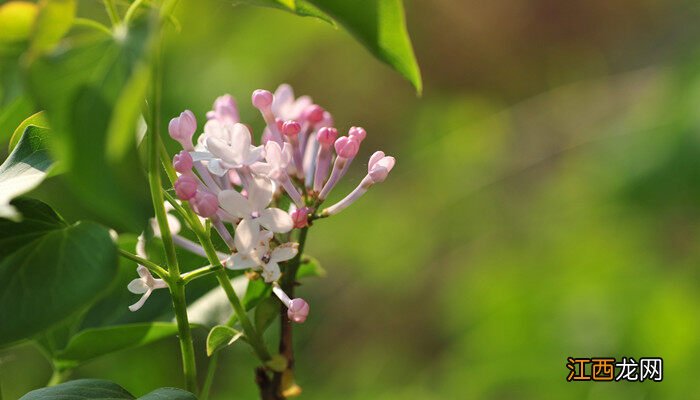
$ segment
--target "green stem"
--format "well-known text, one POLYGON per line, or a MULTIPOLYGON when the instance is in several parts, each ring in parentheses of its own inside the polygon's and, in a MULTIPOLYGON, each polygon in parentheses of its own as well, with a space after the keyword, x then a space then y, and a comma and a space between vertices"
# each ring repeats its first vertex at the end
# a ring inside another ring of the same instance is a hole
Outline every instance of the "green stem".
POLYGON ((52 375, 46 386, 53 386, 57 385, 66 381, 72 373, 72 370, 68 369, 60 369, 54 368, 52 375))
POLYGON ((218 364, 218 360, 220 351, 216 351, 212 356, 209 363, 205 380, 200 396, 200 400, 208 400, 209 395, 213 384, 214 378, 218 364))
POLYGON ((186 284, 193 280, 216 272, 219 268, 218 266, 210 265, 208 266, 202 267, 189 272, 185 273, 181 276, 185 284, 186 284))
POLYGON ((118 249, 121 256, 144 266, 154 273, 158 275, 162 279, 168 279, 169 275, 168 271, 160 266, 148 260, 126 251, 122 249, 118 249))
POLYGON ((74 25, 77 26, 92 28, 111 36, 113 32, 109 28, 102 24, 96 21, 90 19, 84 18, 75 18, 73 22, 74 25))
POLYGON ((270 355, 265 346, 261 336, 254 328, 249 318, 243 305, 235 292, 227 274, 223 266, 217 256, 216 251, 209 237, 196 232, 199 239, 215 272, 217 279, 224 290, 240 322, 249 344, 252 346, 255 353, 263 362, 270 360, 270 355))
POLYGON ((128 8, 125 14, 124 20, 124 24, 128 26, 134 15, 137 9, 141 6, 144 1, 145 0, 135 0, 128 8))
POLYGON ((184 288, 184 282, 182 282, 175 248, 169 228, 165 209, 160 172, 161 159, 159 155, 160 119, 160 108, 162 96, 162 77, 161 54, 162 38, 159 32, 155 39, 152 64, 153 68, 151 91, 152 89, 150 120, 147 139, 148 151, 148 174, 150 190, 154 209, 166 255, 169 277, 168 281, 179 333, 178 337, 183 361, 186 389, 195 394, 198 393, 196 373, 196 367, 192 337, 187 314, 187 307, 184 288))
POLYGON ((110 20, 113 26, 118 25, 121 21, 115 4, 113 0, 103 0, 104 5, 110 20))

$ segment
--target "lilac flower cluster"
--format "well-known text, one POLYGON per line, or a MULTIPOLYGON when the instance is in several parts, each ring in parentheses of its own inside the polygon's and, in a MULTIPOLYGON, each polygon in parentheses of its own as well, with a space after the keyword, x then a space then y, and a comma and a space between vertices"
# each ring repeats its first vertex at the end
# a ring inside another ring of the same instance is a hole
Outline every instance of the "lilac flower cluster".
MULTIPOLYGON (((366 136, 364 128, 351 127, 346 136, 340 136, 329 113, 306 96, 296 98, 291 87, 283 83, 274 94, 265 90, 255 90, 252 95, 252 103, 260 112, 266 124, 260 145, 253 144, 250 129, 241 122, 234 97, 227 95, 217 98, 200 135, 194 144, 193 137, 197 130, 197 120, 189 109, 170 121, 168 134, 182 145, 183 150, 174 156, 173 165, 179 176, 173 188, 180 201, 186 201, 199 216, 209 219, 229 247, 231 255, 222 254, 225 267, 236 270, 251 269, 258 271, 265 281, 273 284, 273 291, 287 307, 290 320, 302 323, 308 314, 308 304, 302 299, 289 299, 276 282, 281 276, 280 263, 294 258, 298 251, 298 243, 284 242, 291 230, 307 227, 313 219, 333 215, 348 207, 376 183, 384 181, 394 165, 395 159, 378 150, 369 159, 367 175, 353 191, 334 205, 321 210, 320 206, 347 172, 366 136), (284 210, 277 207, 285 194, 289 199, 289 210, 284 210), (231 235, 226 224, 233 225, 235 234, 231 235)), ((175 235, 176 243, 198 253, 197 245, 175 235)), ((148 293, 150 278, 141 278, 138 285, 140 293, 148 293)))

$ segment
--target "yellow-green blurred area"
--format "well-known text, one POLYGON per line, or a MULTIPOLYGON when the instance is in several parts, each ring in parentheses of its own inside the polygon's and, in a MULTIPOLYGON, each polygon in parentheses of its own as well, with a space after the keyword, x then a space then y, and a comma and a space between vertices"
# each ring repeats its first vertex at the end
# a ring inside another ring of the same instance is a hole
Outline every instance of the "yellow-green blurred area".
MULTIPOLYGON (((181 0, 176 13, 181 31, 169 35, 165 59, 165 117, 190 107, 202 122, 215 97, 227 92, 237 97, 243 119, 260 133, 263 121, 249 103, 251 90, 289 83, 331 111, 341 132, 360 124, 369 134, 350 172, 329 200, 340 200, 366 174, 366 160, 376 148, 395 156, 398 163, 385 183, 376 186, 354 206, 331 218, 315 222, 309 236, 308 252, 318 258, 328 272, 327 278, 307 281, 297 291, 312 305, 309 320, 295 328, 297 380, 306 399, 698 399, 696 372, 700 351, 700 27, 700 6, 693 1, 599 0, 406 1, 407 20, 425 82, 424 96, 417 99, 410 85, 364 50, 348 34, 320 21, 269 9, 234 6, 231 1, 181 0), (567 382, 566 357, 663 357, 663 383, 567 382)), ((74 376, 113 379, 138 396, 160 386, 182 384, 176 339, 106 357, 80 368, 74 376)), ((0 353, 0 380, 5 399, 14 399, 48 381, 51 368, 30 345, 0 353)), ((213 389, 213 399, 255 399, 254 358, 247 347, 240 343, 224 352, 213 389)), ((81 1, 79 15, 107 20, 99 1, 81 1)), ((205 372, 204 331, 196 332, 200 376, 205 372)), ((277 342, 275 326, 268 337, 271 347, 277 342)), ((78 210, 60 209, 63 214, 78 215, 78 210)))

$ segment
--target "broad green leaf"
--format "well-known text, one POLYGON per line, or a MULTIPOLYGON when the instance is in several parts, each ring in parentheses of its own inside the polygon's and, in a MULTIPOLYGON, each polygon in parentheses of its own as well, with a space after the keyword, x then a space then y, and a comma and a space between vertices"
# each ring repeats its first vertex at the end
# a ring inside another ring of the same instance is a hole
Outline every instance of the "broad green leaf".
POLYGON ((422 92, 422 81, 420 71, 413 50, 406 26, 403 4, 402 0, 370 0, 360 1, 338 0, 309 0, 301 1, 297 0, 297 5, 308 2, 316 6, 331 17, 348 31, 372 53, 379 59, 389 65, 411 82, 419 94, 422 92))
POLYGON ((21 214, 10 204, 11 200, 18 196, 26 193, 37 187, 44 179, 53 162, 50 156, 47 147, 48 129, 33 126, 29 126, 25 130, 14 150, 0 167, 0 218, 7 218, 18 222, 21 218, 21 214))
POLYGON ((96 379, 80 379, 32 391, 20 398, 20 400, 77 400, 81 399, 90 400, 111 400, 124 399, 133 400, 134 396, 117 384, 109 381, 96 379))
POLYGON ((197 400, 197 397, 191 393, 180 389, 174 388, 160 388, 143 396, 138 398, 140 400, 197 400))
POLYGON ((76 0, 42 0, 39 5, 39 11, 36 19, 32 36, 30 50, 33 52, 39 52, 47 50, 54 46, 68 31, 72 26, 76 10, 76 0))
MULTIPOLYGON (((26 96, 22 95, 19 95, 11 99, 7 99, 7 103, 0 109, 0 143, 3 143, 12 136, 13 133, 17 126, 28 116, 32 113, 32 104, 26 96)), ((0 97, 3 97, 1 92, 0 97)))
POLYGON ((225 325, 217 325, 211 329, 207 337, 206 348, 207 346, 207 354, 211 356, 217 351, 236 342, 239 339, 243 337, 243 333, 238 331, 235 329, 225 325))
POLYGON ((8 147, 8 151, 11 152, 16 146, 19 142, 26 129, 31 125, 41 128, 48 129, 49 127, 48 122, 46 118, 45 112, 41 111, 30 116, 21 122, 14 131, 10 139, 8 147))
MULTIPOLYGON (((58 385, 35 390, 20 398, 20 400, 119 400, 121 399, 132 400, 136 399, 133 395, 116 383, 104 380, 96 379, 81 379, 63 383, 58 385)), ((142 400, 198 400, 193 394, 177 388, 160 388, 137 399, 142 400)))
POLYGON ((281 302, 275 297, 265 297, 255 308, 255 312, 254 319, 256 330, 261 333, 266 331, 275 318, 280 315, 280 310, 281 302))
POLYGON ((137 23, 128 30, 109 37, 100 32, 88 32, 67 37, 58 49, 34 60, 29 66, 28 80, 30 92, 37 105, 46 111, 52 130, 52 150, 67 171, 65 177, 86 206, 110 225, 134 232, 142 231, 146 220, 152 214, 147 182, 135 148, 136 119, 143 104, 143 82, 132 83, 132 79, 142 67, 150 43, 148 27, 143 23, 137 23), (111 139, 110 134, 119 136, 111 139))
POLYGON ((300 16, 310 17, 314 17, 335 25, 333 19, 315 6, 306 0, 245 0, 244 2, 252 5, 279 9, 294 13, 300 16))
POLYGON ((91 222, 80 222, 69 226, 49 206, 36 200, 18 199, 12 203, 24 217, 22 222, 14 222, 7 219, 0 219, 0 322, 0 346, 34 336, 83 310, 98 298, 110 284, 116 272, 117 262, 116 248, 106 228, 91 222))
POLYGON ((85 362, 110 353, 126 349, 139 347, 177 334, 178 330, 176 323, 155 322, 88 329, 83 331, 72 337, 65 349, 56 353, 54 361, 59 368, 73 368, 85 362))
POLYGON ((319 261, 315 258, 310 256, 305 255, 302 260, 296 275, 297 279, 309 277, 325 277, 327 274, 326 270, 321 266, 319 261))

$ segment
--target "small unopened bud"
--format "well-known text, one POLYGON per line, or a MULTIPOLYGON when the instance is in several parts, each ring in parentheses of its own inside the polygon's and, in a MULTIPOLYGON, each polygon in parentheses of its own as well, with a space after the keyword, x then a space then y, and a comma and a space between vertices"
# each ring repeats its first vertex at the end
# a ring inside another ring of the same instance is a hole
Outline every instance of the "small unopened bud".
POLYGON ((290 136, 294 136, 300 133, 301 129, 301 124, 298 122, 293 120, 289 120, 289 121, 284 122, 282 126, 281 131, 284 135, 290 136))
POLYGON ((186 110, 177 117, 170 120, 168 128, 170 136, 181 144, 185 150, 193 150, 192 139, 197 127, 196 119, 191 110, 186 110))
POLYGON ((325 111, 320 105, 312 104, 306 108, 303 112, 303 117, 308 121, 313 124, 321 122, 324 118, 325 111))
POLYGON ((344 136, 337 139, 334 145, 337 155, 340 157, 348 159, 355 157, 359 150, 359 141, 347 136, 344 136))
POLYGON ((395 164, 395 158, 390 156, 386 156, 382 151, 376 151, 371 157, 368 164, 368 175, 373 182, 374 183, 379 183, 384 181, 390 172, 393 168, 395 164))
POLYGON ((182 175, 175 181, 174 186, 175 192, 178 198, 185 201, 189 200, 195 197, 197 193, 198 183, 195 177, 191 175, 182 175))
POLYGON ((348 136, 355 139, 360 143, 365 139, 366 135, 366 131, 361 127, 351 127, 349 131, 348 136))
POLYGON ((219 97, 214 101, 213 110, 207 113, 207 119, 216 119, 223 122, 238 123, 240 119, 235 99, 229 94, 224 95, 219 97))
POLYGON ((294 211, 291 215, 293 222, 295 228, 300 229, 308 226, 308 216, 312 210, 307 207, 303 207, 294 211))
POLYGON ((218 210, 218 205, 219 205, 217 196, 209 192, 205 191, 198 191, 195 197, 190 202, 195 212, 199 215, 206 218, 210 217, 216 214, 218 210))
POLYGON ((174 156, 173 161, 173 166, 177 172, 181 173, 185 173, 191 171, 193 167, 193 159, 188 151, 183 150, 174 156))
POLYGON ((327 148, 331 146, 336 140, 338 136, 338 132, 337 129, 330 127, 323 127, 318 131, 317 135, 317 139, 319 143, 323 146, 327 148))
POLYGON ((287 315, 290 320, 296 323, 303 323, 306 319, 309 313, 309 305, 304 299, 300 298, 295 298, 289 303, 287 315))
POLYGON ((265 109, 270 107, 274 99, 274 97, 272 93, 266 90, 258 89, 253 92, 252 97, 252 103, 256 108, 261 109, 265 109))

